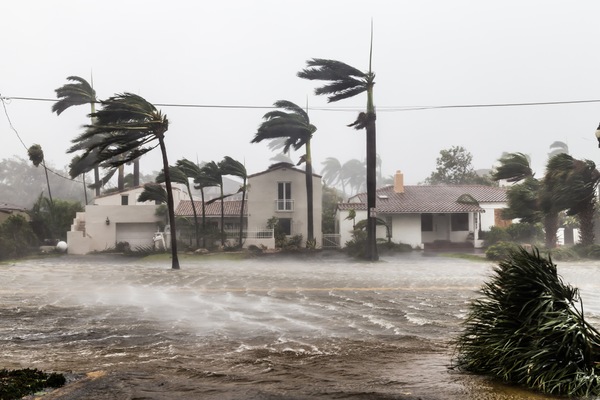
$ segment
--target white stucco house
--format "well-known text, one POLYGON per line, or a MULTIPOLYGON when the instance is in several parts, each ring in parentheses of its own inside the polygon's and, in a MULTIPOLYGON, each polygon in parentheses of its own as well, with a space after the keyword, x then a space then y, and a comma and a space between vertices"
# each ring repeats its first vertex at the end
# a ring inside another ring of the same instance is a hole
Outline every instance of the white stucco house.
MULTIPOLYGON (((154 245, 153 236, 166 221, 155 215, 157 205, 151 202, 138 202, 137 198, 143 190, 143 186, 95 198, 92 205, 86 206, 84 212, 77 213, 67 237, 68 250, 69 254, 82 254, 114 248, 120 242, 128 242, 131 248, 154 245)), ((288 163, 278 163, 264 171, 248 176, 248 188, 245 205, 243 227, 246 232, 245 246, 252 244, 274 248, 274 236, 267 237, 263 235, 269 219, 276 216, 281 227, 288 236, 302 235, 304 246, 307 236, 307 204, 305 172, 288 163), (252 238, 251 232, 259 232, 258 238, 252 238)), ((321 240, 322 198, 321 176, 313 174, 314 234, 318 244, 321 240)), ((176 217, 193 220, 192 201, 182 186, 173 184, 173 192, 176 217)), ((224 201, 224 220, 225 230, 229 232, 239 232, 242 199, 224 201)), ((206 213, 207 223, 220 229, 221 217, 221 201, 216 201, 206 205, 206 213)), ((198 215, 201 216, 202 202, 194 199, 198 215)))
MULTIPOLYGON (((501 219, 501 209, 507 206, 506 188, 477 185, 404 185, 403 175, 399 170, 394 176, 394 184, 377 190, 376 208, 377 216, 388 225, 377 227, 377 238, 387 238, 390 234, 392 242, 409 244, 413 247, 430 248, 452 244, 471 244, 475 247, 481 247, 483 243, 478 237, 479 231, 485 231, 496 225, 505 225, 510 222, 501 219)), ((336 216, 337 228, 342 246, 352 238, 353 223, 367 218, 367 193, 361 193, 338 205, 336 216), (352 209, 356 216, 353 220, 348 218, 352 209)))
MULTIPOLYGON (((279 225, 288 236, 302 235, 304 246, 307 238, 307 200, 305 171, 299 169, 288 163, 278 163, 261 172, 249 175, 247 181, 249 189, 246 194, 246 202, 244 208, 244 226, 245 236, 244 247, 251 245, 261 245, 272 249, 275 245, 272 235, 268 237, 264 234, 269 220, 275 216, 278 220, 279 225)), ((313 174, 313 221, 315 239, 320 243, 321 237, 322 203, 322 187, 320 175, 313 174)), ((225 201, 224 202, 224 222, 226 231, 233 233, 232 237, 237 237, 234 232, 239 232, 241 205, 241 200, 225 201)), ((221 202, 217 201, 206 205, 206 213, 207 223, 220 228, 221 202)), ((189 219, 193 218, 193 212, 190 200, 183 200, 176 209, 176 216, 189 219)), ((198 215, 201 215, 202 202, 198 200, 194 200, 198 215)))
MULTIPOLYGON (((142 186, 104 195, 95 198, 92 204, 86 206, 84 211, 77 213, 70 230, 67 234, 68 254, 85 254, 96 251, 101 251, 113 248, 120 242, 127 242, 133 250, 134 247, 153 246, 153 236, 166 221, 155 215, 157 206, 154 202, 137 202, 138 196, 144 191, 142 186)), ((187 194, 175 184, 173 190, 174 201, 176 205, 183 199, 188 199, 187 194)))

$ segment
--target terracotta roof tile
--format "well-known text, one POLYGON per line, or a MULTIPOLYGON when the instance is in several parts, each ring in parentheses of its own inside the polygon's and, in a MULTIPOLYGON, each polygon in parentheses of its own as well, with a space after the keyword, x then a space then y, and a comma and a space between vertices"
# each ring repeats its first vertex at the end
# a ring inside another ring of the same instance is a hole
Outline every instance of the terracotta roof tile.
MULTIPOLYGON (((231 200, 229 201, 224 201, 224 216, 240 216, 242 200, 231 200)), ((175 216, 193 216, 192 202, 189 200, 181 200, 175 212, 175 216)), ((206 216, 212 217, 221 215, 221 201, 216 201, 206 205, 206 216)), ((202 214, 202 201, 194 201, 197 212, 199 216, 202 214)), ((247 206, 244 209, 244 215, 247 215, 247 206)))
MULTIPOLYGON (((506 188, 477 185, 416 185, 414 186, 405 186, 403 193, 395 193, 392 185, 377 190, 376 208, 378 212, 391 214, 398 213, 458 213, 483 211, 480 203, 493 202, 507 202, 506 188), (458 198, 463 194, 467 194, 473 197, 480 204, 467 204, 457 202, 458 198)), ((349 200, 353 202, 339 204, 337 209, 344 210, 354 209, 359 210, 367 210, 367 193, 360 193, 349 200)))

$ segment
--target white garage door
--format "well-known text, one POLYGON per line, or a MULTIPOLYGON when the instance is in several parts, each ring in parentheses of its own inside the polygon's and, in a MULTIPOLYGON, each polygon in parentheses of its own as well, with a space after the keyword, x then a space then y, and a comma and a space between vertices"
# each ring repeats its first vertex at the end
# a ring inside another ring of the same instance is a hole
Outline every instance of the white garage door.
POLYGON ((117 223, 116 230, 116 239, 117 243, 122 242, 128 242, 133 251, 137 247, 153 246, 153 235, 157 229, 156 223, 117 223))

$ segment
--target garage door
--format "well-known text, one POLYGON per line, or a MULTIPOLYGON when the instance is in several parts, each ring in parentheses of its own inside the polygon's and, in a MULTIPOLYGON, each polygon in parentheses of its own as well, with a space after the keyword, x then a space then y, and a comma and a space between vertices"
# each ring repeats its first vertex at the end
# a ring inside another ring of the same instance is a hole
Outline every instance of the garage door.
POLYGON ((122 242, 128 242, 132 251, 137 247, 153 246, 153 235, 157 229, 156 223, 117 223, 116 228, 116 237, 117 243, 122 242))

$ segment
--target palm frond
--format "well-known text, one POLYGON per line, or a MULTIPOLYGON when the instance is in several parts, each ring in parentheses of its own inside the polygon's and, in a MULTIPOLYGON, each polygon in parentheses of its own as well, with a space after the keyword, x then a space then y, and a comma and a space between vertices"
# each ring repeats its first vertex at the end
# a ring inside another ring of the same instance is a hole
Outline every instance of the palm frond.
MULTIPOLYGON (((179 183, 188 186, 189 184, 187 175, 183 171, 182 169, 177 166, 169 166, 169 175, 171 182, 179 183)), ((165 174, 163 169, 157 175, 155 179, 155 183, 165 183, 165 174)))
POLYGON ((323 80, 334 81, 344 79, 348 77, 352 77, 365 78, 367 74, 349 65, 339 61, 327 59, 314 58, 306 61, 307 67, 298 73, 297 76, 304 79, 315 80, 323 80))
POLYGON ((96 97, 96 92, 86 80, 77 76, 70 76, 66 79, 76 83, 68 83, 55 90, 57 97, 59 100, 52 105, 52 112, 56 112, 59 115, 71 106, 87 104, 97 102, 96 97))
POLYGON ((533 171, 532 171, 528 157, 522 153, 509 153, 499 159, 500 165, 492 174, 492 179, 496 181, 505 179, 509 182, 518 182, 534 175, 533 171))
POLYGON ((138 197, 137 201, 140 202, 152 201, 157 202, 161 204, 167 203, 168 196, 166 191, 164 187, 157 183, 146 183, 143 190, 138 197))
POLYGON ((244 165, 239 161, 234 159, 229 156, 225 156, 221 164, 221 171, 223 175, 231 175, 236 176, 243 179, 247 179, 247 171, 244 165))
POLYGON ((508 382, 524 385, 551 394, 574 396, 595 396, 600 394, 600 372, 598 368, 600 357, 600 334, 584 319, 582 303, 577 289, 565 284, 558 275, 556 266, 551 259, 542 257, 536 249, 531 252, 521 248, 499 264, 489 282, 485 283, 481 291, 483 297, 472 302, 463 330, 457 340, 458 357, 456 362, 460 368, 469 371, 493 376, 508 382))

